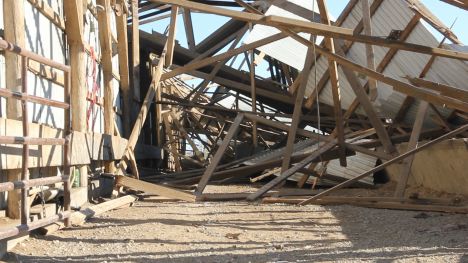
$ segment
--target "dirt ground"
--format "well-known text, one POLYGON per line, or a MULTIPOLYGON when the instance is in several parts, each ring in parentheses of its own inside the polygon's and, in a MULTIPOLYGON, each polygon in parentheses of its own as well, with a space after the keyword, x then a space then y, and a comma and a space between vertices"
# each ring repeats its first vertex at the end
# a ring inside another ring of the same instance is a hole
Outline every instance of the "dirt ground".
POLYGON ((33 237, 17 246, 7 257, 8 262, 167 262, 357 262, 468 262, 468 215, 370 209, 347 206, 300 206, 276 204, 267 205, 242 202, 202 203, 168 202, 161 203, 149 200, 136 202, 133 207, 111 211, 92 219, 83 226, 57 232, 45 237, 33 237))

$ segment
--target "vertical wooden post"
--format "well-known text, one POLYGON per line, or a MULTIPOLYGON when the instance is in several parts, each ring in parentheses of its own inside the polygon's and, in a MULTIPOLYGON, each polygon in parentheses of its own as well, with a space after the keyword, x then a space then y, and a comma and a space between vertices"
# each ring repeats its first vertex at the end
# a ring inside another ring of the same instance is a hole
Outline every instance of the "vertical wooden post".
POLYGON ((173 59, 173 55, 175 43, 176 29, 178 12, 179 8, 178 6, 173 5, 172 8, 171 13, 171 17, 169 29, 169 33, 167 43, 167 53, 165 59, 165 66, 168 67, 172 65, 173 59))
MULTIPOLYGON (((101 51, 101 58, 103 71, 104 87, 104 133, 112 135, 114 134, 114 112, 113 108, 114 102, 113 86, 112 84, 113 80, 112 69, 112 47, 111 16, 113 12, 110 4, 110 0, 97 0, 97 4, 103 7, 105 9, 98 12, 99 36, 101 51)), ((112 173, 116 171, 112 161, 110 162, 106 162, 106 171, 112 173)))
MULTIPOLYGON (((4 36, 5 40, 16 44, 21 47, 25 47, 25 37, 24 0, 4 0, 3 3, 4 36)), ((6 52, 5 55, 6 76, 5 80, 7 89, 14 91, 21 92, 21 57, 11 52, 6 52)), ((20 219, 20 190, 8 191, 8 201, 7 216, 13 219, 20 219)), ((6 103, 6 112, 7 118, 19 120, 22 115, 22 111, 21 102, 13 98, 9 98, 6 103)), ((9 170, 7 174, 8 181, 16 181, 21 180, 21 170, 9 170)))
POLYGON ((123 136, 127 138, 131 131, 130 127, 131 111, 132 100, 130 87, 129 76, 129 61, 128 46, 127 23, 127 15, 126 0, 119 0, 122 7, 122 11, 121 15, 116 17, 117 32, 118 46, 119 66, 120 80, 120 86, 122 94, 123 102, 122 118, 124 133, 123 131, 123 136))
MULTIPOLYGON (((369 0, 361 0, 362 4, 362 8, 363 18, 362 17, 364 34, 370 36, 372 35, 371 17, 370 10, 369 0)), ((366 47, 367 67, 371 69, 371 70, 375 70, 375 65, 374 50, 372 45, 367 44, 366 47)), ((373 101, 377 98, 377 81, 374 79, 368 77, 369 94, 370 100, 373 101)))
MULTIPOLYGON (((63 2, 64 4, 64 11, 66 18, 66 36, 69 47, 69 51, 71 71, 71 96, 72 130, 83 132, 86 132, 87 128, 86 117, 86 100, 87 92, 86 88, 85 59, 86 54, 84 47, 84 23, 83 19, 86 2, 78 0, 68 0, 63 2)), ((80 186, 84 187, 88 185, 87 170, 86 166, 79 168, 80 176, 80 186)))
POLYGON ((140 102, 140 52, 139 29, 139 23, 138 4, 138 0, 132 0, 132 65, 132 72, 133 94, 133 99, 138 102, 140 102))

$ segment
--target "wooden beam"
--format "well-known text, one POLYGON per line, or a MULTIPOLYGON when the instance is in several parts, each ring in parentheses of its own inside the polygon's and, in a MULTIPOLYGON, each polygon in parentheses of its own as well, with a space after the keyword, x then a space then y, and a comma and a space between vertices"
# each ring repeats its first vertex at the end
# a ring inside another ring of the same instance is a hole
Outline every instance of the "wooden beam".
MULTIPOLYGON (((130 126, 132 103, 133 103, 130 86, 130 83, 129 76, 130 78, 128 45, 127 24, 127 13, 124 7, 120 15, 121 16, 116 16, 117 35, 118 41, 118 46, 117 44, 119 61, 120 84, 120 88, 122 92, 123 106, 123 114, 122 118, 123 126, 123 135, 127 138, 130 134, 130 126)), ((121 6, 125 6, 127 1, 125 0, 120 0, 121 6)))
MULTIPOLYGON (((362 10, 363 18, 362 18, 364 29, 364 34, 370 36, 372 35, 371 17, 369 4, 369 0, 361 0, 362 6, 362 10)), ((369 44, 365 44, 366 49, 367 67, 375 71, 375 58, 374 53, 373 46, 369 44)), ((369 91, 369 96, 372 102, 377 98, 377 84, 376 80, 370 78, 368 79, 369 91)))
POLYGON ((315 196, 304 201, 298 204, 303 205, 311 203, 315 200, 332 192, 352 184, 370 175, 383 169, 387 166, 405 159, 405 158, 425 149, 444 140, 448 139, 461 133, 468 130, 468 125, 464 125, 431 141, 424 144, 412 150, 398 156, 380 165, 353 178, 339 184, 320 193, 315 196))
MULTIPOLYGON (((3 0, 4 39, 21 47, 25 47, 26 42, 25 37, 25 31, 24 0, 3 0)), ((14 92, 22 92, 22 57, 12 52, 5 52, 5 84, 7 89, 14 92)), ((9 218, 14 219, 19 219, 21 216, 21 190, 14 190, 12 191, 8 191, 7 208, 6 213, 9 218)), ((22 106, 21 101, 14 98, 7 98, 6 103, 6 117, 17 120, 21 120, 22 116, 22 106)), ((6 172, 8 181, 12 182, 21 180, 21 170, 13 170, 6 172)), ((22 132, 17 133, 22 135, 22 132)))
MULTIPOLYGON (((340 148, 340 166, 347 166, 345 151, 344 130, 344 125, 341 106, 341 102, 339 82, 339 77, 337 65, 335 61, 329 58, 328 57, 329 72, 331 84, 333 100, 336 128, 336 133, 338 140, 338 144, 340 148)), ((331 23, 326 5, 325 0, 319 0, 317 3, 319 8, 321 20, 323 24, 331 25, 331 23)), ((335 53, 334 40, 331 38, 325 37, 325 46, 331 53, 335 53)))
POLYGON ((231 125, 221 144, 201 178, 199 183, 195 192, 195 196, 201 196, 212 175, 225 152, 227 148, 230 144, 231 139, 236 135, 239 129, 240 125, 244 118, 244 114, 238 114, 231 125))
MULTIPOLYGON (((65 22, 66 30, 66 37, 69 47, 69 52, 71 72, 71 84, 70 88, 71 104, 71 126, 74 131, 86 132, 87 128, 86 110, 86 102, 87 91, 82 87, 86 87, 86 59, 84 33, 84 17, 85 7, 83 1, 75 0, 63 1, 64 9, 64 14, 67 18, 65 22)), ((88 186, 88 172, 87 167, 79 167, 80 179, 80 187, 88 186)))
MULTIPOLYGON (((98 13, 99 35, 100 44, 103 75, 104 93, 104 133, 112 135, 114 134, 114 122, 115 116, 113 108, 114 102, 113 88, 112 81, 113 83, 112 66, 112 54, 111 21, 111 15, 113 15, 113 11, 111 7, 111 0, 97 0, 97 4, 103 7, 104 10, 100 10, 98 13)), ((112 162, 108 162, 106 165, 106 172, 115 173, 115 168, 112 162)))
POLYGON ((457 7, 460 8, 464 9, 468 11, 468 3, 464 2, 461 0, 439 0, 441 1, 457 7))
MULTIPOLYGON (((315 102, 314 100, 317 95, 321 93, 327 82, 329 78, 329 71, 326 71, 322 76, 320 80, 317 85, 317 88, 313 90, 312 94, 309 97, 306 103, 306 107, 310 109, 312 108, 315 102)), ((339 26, 341 25, 345 18, 344 13, 349 12, 356 6, 359 0, 355 0, 350 2, 346 8, 349 9, 343 11, 342 15, 340 15, 341 20, 337 20, 336 25, 339 26)), ((373 16, 380 6, 383 0, 374 0, 370 8, 370 15, 373 16)), ((364 28, 364 23, 362 18, 353 30, 354 34, 360 34, 364 28)), ((344 54, 348 54, 347 53, 355 43, 354 41, 350 42, 346 42, 342 48, 344 54)), ((355 99, 355 102, 351 105, 357 108, 358 104, 355 99)), ((353 109, 347 111, 351 111, 354 112, 354 109, 353 109)), ((318 55, 317 62, 320 57, 318 55)), ((336 47, 336 40, 335 42, 335 49, 336 47)), ((350 15, 348 13, 346 16, 350 15)))
POLYGON ((434 82, 420 78, 405 77, 413 84, 413 85, 423 87, 421 88, 426 88, 439 93, 442 95, 456 99, 459 99, 464 101, 468 101, 468 91, 458 88, 444 84, 434 82))
POLYGON ((194 35, 193 26, 192 20, 191 13, 190 9, 186 8, 184 8, 183 11, 183 18, 188 47, 191 50, 195 50, 195 48, 196 44, 194 35))
POLYGON ((116 184, 119 185, 137 190, 142 191, 148 194, 152 194, 185 201, 190 202, 195 202, 195 196, 189 193, 179 190, 165 186, 159 185, 138 180, 128 177, 120 175, 116 177, 116 184))
POLYGON ((132 64, 131 62, 132 68, 132 72, 133 94, 133 100, 140 102, 140 46, 139 27, 139 23, 138 6, 139 0, 131 0, 132 14, 132 64))
POLYGON ((167 43, 167 53, 165 59, 165 66, 168 67, 172 65, 174 49, 175 45, 176 31, 178 12, 178 6, 172 6, 171 12, 171 16, 169 28, 169 33, 167 43))

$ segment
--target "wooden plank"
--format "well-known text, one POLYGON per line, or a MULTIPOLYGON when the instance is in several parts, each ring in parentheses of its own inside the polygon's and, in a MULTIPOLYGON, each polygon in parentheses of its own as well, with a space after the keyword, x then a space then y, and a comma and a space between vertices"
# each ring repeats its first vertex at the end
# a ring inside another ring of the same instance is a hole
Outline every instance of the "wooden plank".
POLYGON ((231 125, 221 144, 201 178, 195 191, 195 196, 201 196, 212 175, 230 143, 231 139, 236 135, 239 129, 240 125, 244 118, 244 114, 238 114, 231 125))
MULTIPOLYGON (((339 78, 337 65, 335 61, 329 58, 328 60, 329 68, 328 66, 331 84, 334 108, 334 112, 336 127, 335 131, 338 139, 338 144, 340 148, 340 166, 347 166, 345 151, 344 130, 344 125, 342 113, 340 91, 339 82, 339 78)), ((319 0, 317 3, 319 8, 321 20, 323 24, 331 25, 331 23, 326 5, 325 0, 319 0)), ((325 47, 332 53, 336 52, 335 51, 334 39, 326 37, 325 40, 325 47)))
POLYGON ((140 48, 139 19, 138 8, 139 0, 131 0, 132 20, 132 61, 131 66, 132 64, 132 68, 133 100, 140 102, 140 48))
POLYGON ((468 125, 464 125, 431 141, 428 142, 412 150, 398 156, 386 162, 379 165, 374 168, 355 177, 339 184, 320 193, 315 196, 308 199, 300 203, 300 205, 303 205, 311 203, 315 200, 330 193, 359 181, 359 180, 377 172, 392 164, 403 160, 407 157, 412 155, 433 145, 457 135, 467 130, 468 130, 468 125))
POLYGON ((191 13, 190 9, 186 8, 184 8, 183 11, 183 18, 188 47, 190 50, 194 50, 196 45, 193 28, 191 13))
MULTIPOLYGON (((364 30, 364 34, 370 36, 372 35, 371 16, 370 11, 369 0, 361 0, 362 6, 362 10, 363 18, 362 18, 364 30)), ((366 49, 367 67, 375 71, 375 58, 374 53, 373 46, 369 44, 365 44, 366 49)), ((377 97, 377 81, 369 77, 368 81, 369 91, 369 96, 371 101, 374 101, 377 97)))
MULTIPOLYGON (((419 138, 427 112, 430 104, 424 101, 421 101, 419 106, 417 115, 414 123, 413 128, 410 139, 408 143, 407 151, 413 150, 413 149, 417 148, 417 143, 418 145, 419 138)), ((403 197, 404 195, 407 184, 411 171, 412 164, 414 159, 414 155, 412 155, 403 160, 402 167, 395 191, 395 197, 403 197)))
POLYGON ((142 191, 148 194, 152 194, 185 201, 190 202, 195 202, 195 196, 189 193, 172 188, 160 185, 150 183, 128 177, 119 175, 120 176, 116 176, 116 184, 127 187, 137 190, 142 191))
POLYGON ((177 19, 178 15, 178 6, 172 6, 171 11, 171 16, 169 28, 169 33, 167 41, 167 52, 165 58, 165 67, 168 67, 172 65, 173 60, 173 56, 175 44, 177 19))
MULTIPOLYGON (((118 41, 117 47, 118 49, 119 66, 120 80, 120 88, 122 93, 123 105, 122 109, 123 135, 127 138, 130 134, 130 126, 132 103, 133 102, 131 93, 130 84, 129 55, 128 46, 127 23, 127 13, 124 7, 120 15, 121 16, 116 16, 117 37, 118 41)), ((125 6, 127 1, 125 0, 120 0, 120 5, 125 6)))

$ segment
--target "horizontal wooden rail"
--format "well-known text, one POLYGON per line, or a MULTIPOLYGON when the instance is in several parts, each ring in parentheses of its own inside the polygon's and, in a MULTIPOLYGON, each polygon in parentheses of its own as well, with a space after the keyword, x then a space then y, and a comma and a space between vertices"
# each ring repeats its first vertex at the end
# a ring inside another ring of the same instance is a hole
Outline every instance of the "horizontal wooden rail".
POLYGON ((67 139, 61 138, 33 138, 29 137, 11 136, 0 136, 0 144, 12 144, 33 145, 63 145, 66 143, 67 139))
POLYGON ((18 99, 19 100, 37 103, 44 105, 61 108, 64 109, 69 109, 70 105, 66 103, 58 101, 40 97, 20 92, 16 92, 12 91, 2 88, 0 88, 0 95, 1 97, 18 99))
POLYGON ((0 240, 12 237, 39 228, 70 217, 71 212, 69 211, 65 211, 55 215, 36 221, 28 223, 29 224, 23 224, 13 227, 4 228, 0 228, 0 240))
POLYGON ((26 50, 25 50, 18 46, 4 40, 0 38, 0 49, 3 49, 7 51, 15 53, 22 56, 36 61, 46 65, 66 72, 70 72, 70 67, 68 66, 46 58, 33 52, 26 50))
POLYGON ((34 179, 20 181, 10 182, 0 183, 0 192, 11 191, 15 189, 26 189, 32 187, 43 185, 47 185, 65 181, 68 180, 68 176, 55 176, 51 177, 47 177, 34 179))

